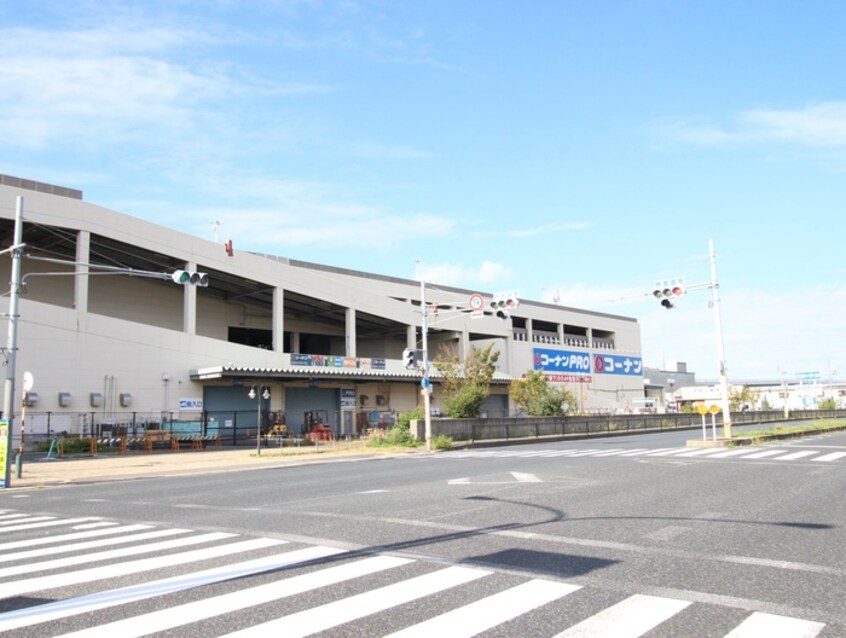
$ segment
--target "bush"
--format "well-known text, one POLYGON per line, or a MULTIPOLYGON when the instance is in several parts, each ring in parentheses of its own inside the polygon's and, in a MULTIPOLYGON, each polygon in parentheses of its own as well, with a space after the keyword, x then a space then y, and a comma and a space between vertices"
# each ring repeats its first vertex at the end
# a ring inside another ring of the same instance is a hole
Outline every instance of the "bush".
POLYGON ((432 440, 432 448, 438 450, 447 450, 452 448, 453 442, 453 438, 445 435, 436 435, 432 440))
POLYGON ((416 447, 421 443, 410 435, 410 420, 423 418, 423 409, 419 406, 414 410, 400 414, 395 425, 385 433, 379 432, 372 435, 368 440, 367 445, 373 447, 386 447, 390 446, 407 447, 416 447))

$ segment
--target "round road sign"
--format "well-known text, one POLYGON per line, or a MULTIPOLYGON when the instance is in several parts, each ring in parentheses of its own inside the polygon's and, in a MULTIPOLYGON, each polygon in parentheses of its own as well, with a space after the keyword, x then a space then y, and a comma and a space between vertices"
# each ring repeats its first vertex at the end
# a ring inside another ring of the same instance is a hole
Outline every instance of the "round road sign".
POLYGON ((484 305, 484 300, 481 294, 475 293, 469 297, 469 306, 472 311, 478 311, 483 309, 484 305))

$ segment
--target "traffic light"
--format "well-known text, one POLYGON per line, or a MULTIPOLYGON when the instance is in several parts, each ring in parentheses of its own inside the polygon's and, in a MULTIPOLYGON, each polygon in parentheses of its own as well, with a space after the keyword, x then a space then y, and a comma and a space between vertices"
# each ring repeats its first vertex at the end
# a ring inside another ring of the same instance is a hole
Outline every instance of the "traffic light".
POLYGON ((519 301, 515 293, 501 293, 495 295, 490 305, 493 310, 496 317, 502 320, 510 319, 511 311, 519 305, 519 301))
POLYGON ((657 282, 656 283, 652 293, 655 298, 659 300, 661 305, 667 309, 671 309, 675 307, 676 299, 685 293, 683 279, 678 278, 657 282))
POLYGON ((199 287, 207 287, 209 284, 209 277, 207 273, 181 270, 175 270, 171 276, 172 280, 176 283, 181 284, 186 284, 195 285, 199 287))
POLYGON ((402 355, 403 363, 406 368, 412 368, 416 367, 417 360, 416 351, 410 348, 405 348, 402 355))

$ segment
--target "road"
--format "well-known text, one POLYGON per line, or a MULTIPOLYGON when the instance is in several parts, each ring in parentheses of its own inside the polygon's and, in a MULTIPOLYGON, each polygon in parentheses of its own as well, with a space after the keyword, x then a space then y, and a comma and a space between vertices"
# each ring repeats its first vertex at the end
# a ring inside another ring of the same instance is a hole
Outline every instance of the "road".
POLYGON ((647 636, 651 638, 731 636, 846 636, 846 505, 846 434, 835 433, 739 450, 695 450, 684 445, 697 431, 571 441, 247 471, 95 483, 0 494, 0 596, 4 597, 0 629, 21 636, 162 634, 185 636, 257 635, 384 636, 647 636))

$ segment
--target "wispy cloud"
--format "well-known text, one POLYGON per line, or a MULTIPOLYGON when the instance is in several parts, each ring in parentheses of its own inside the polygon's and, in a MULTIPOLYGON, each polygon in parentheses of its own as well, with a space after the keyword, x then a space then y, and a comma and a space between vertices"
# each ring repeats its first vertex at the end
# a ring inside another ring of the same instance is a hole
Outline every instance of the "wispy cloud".
MULTIPOLYGON (((721 295, 721 324, 723 332, 725 360, 731 381, 778 378, 780 366, 790 366, 783 372, 790 374, 801 369, 824 370, 830 366, 842 376, 846 369, 846 357, 835 345, 842 342, 843 326, 846 321, 846 285, 833 289, 804 289, 767 293, 756 290, 723 291, 721 295), (808 299, 825 299, 826 311, 821 313, 818 305, 809 303, 808 299), (831 361, 819 360, 819 352, 830 353, 831 361)), ((674 361, 685 361, 699 379, 715 379, 718 373, 715 313, 710 303, 711 292, 704 290, 684 295, 673 310, 665 310, 648 294, 635 289, 605 288, 577 284, 544 290, 544 301, 579 308, 586 308, 637 318, 641 327, 642 351, 649 367, 671 366, 674 361)))
POLYGON ((477 286, 489 287, 494 286, 500 287, 506 284, 511 276, 511 271, 501 263, 489 261, 485 261, 475 266, 467 266, 462 263, 442 263, 436 264, 420 263, 417 268, 416 277, 425 281, 446 286, 458 286, 471 288, 477 286))
POLYGON ((661 139, 678 143, 709 147, 728 146, 743 146, 765 143, 779 143, 811 148, 840 149, 846 148, 846 102, 828 101, 794 109, 761 107, 747 110, 736 114, 731 123, 723 124, 707 121, 697 118, 666 120, 656 123, 653 128, 661 139))
POLYGON ((532 227, 513 229, 487 229, 474 232, 472 235, 477 238, 505 237, 512 238, 526 238, 566 232, 587 230, 590 225, 586 222, 555 222, 532 227))
POLYGON ((778 141, 818 147, 846 147, 846 102, 823 102, 799 110, 777 109, 753 109, 742 114, 741 121, 748 129, 750 135, 758 139, 778 141))

